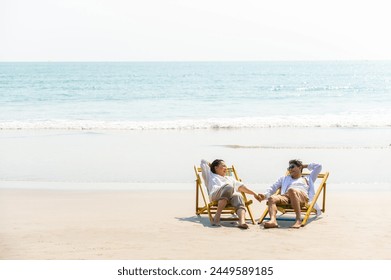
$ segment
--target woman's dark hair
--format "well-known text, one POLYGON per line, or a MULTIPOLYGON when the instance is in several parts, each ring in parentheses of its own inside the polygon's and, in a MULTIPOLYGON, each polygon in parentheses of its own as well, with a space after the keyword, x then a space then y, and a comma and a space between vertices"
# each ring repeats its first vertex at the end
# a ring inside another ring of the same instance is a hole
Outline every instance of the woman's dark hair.
POLYGON ((297 159, 294 159, 289 161, 289 165, 293 164, 299 167, 301 167, 301 172, 303 169, 303 165, 302 161, 301 161, 297 159))
POLYGON ((215 168, 222 162, 225 160, 220 159, 216 159, 211 163, 210 168, 212 173, 216 174, 215 168))

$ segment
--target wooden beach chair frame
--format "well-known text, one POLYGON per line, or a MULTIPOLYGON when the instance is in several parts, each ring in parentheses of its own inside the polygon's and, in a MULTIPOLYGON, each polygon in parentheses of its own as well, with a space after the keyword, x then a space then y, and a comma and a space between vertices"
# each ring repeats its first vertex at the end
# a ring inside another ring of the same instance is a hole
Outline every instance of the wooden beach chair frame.
MULTIPOLYGON (((326 200, 326 183, 330 172, 318 173, 317 178, 322 180, 317 189, 313 199, 310 204, 307 203, 301 207, 301 212, 306 214, 305 215, 301 225, 305 226, 311 214, 318 214, 314 207, 321 193, 323 194, 322 201, 322 206, 321 210, 324 214, 325 210, 326 200)), ((282 213, 279 217, 280 217, 286 213, 294 213, 294 210, 290 204, 286 205, 277 204, 277 210, 282 213)), ((257 224, 261 224, 267 215, 269 210, 267 206, 259 220, 257 224)), ((280 194, 280 188, 274 193, 276 194, 280 194)), ((309 175, 309 172, 303 172, 302 175, 309 175)))
MULTIPOLYGON (((201 174, 202 170, 200 167, 194 166, 194 169, 196 177, 196 215, 201 216, 199 215, 207 214, 212 225, 213 223, 213 216, 216 212, 217 208, 217 201, 210 201, 206 188, 203 183, 201 174)), ((235 221, 239 219, 233 216, 235 213, 235 208, 228 203, 227 206, 223 209, 221 219, 223 221, 235 221), (225 214, 230 214, 232 217, 224 217, 225 214)), ((248 200, 244 192, 241 192, 245 203, 245 206, 252 222, 255 226, 255 222, 250 206, 253 202, 252 200, 248 200)), ((233 176, 236 180, 241 181, 241 180, 238 176, 234 166, 232 166, 227 168, 226 176, 233 176)))

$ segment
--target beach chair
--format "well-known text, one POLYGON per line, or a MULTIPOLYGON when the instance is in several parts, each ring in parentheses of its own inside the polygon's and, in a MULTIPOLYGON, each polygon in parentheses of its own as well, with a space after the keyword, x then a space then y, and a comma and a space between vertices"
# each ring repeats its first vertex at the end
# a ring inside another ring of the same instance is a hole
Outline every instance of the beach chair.
MULTIPOLYGON (((209 201, 209 198, 206 187, 203 182, 200 167, 194 166, 194 169, 196 177, 196 215, 201 216, 199 215, 207 214, 212 225, 213 223, 213 216, 216 212, 217 208, 217 201, 209 201)), ((221 221, 235 221, 239 219, 235 215, 235 208, 228 203, 227 206, 223 209, 221 217, 221 221), (225 217, 228 213, 229 217, 225 217)), ((245 193, 241 192, 244 200, 246 209, 249 216, 253 224, 255 224, 255 222, 250 206, 253 202, 252 200, 248 200, 245 193)), ((227 168, 226 176, 233 176, 236 180, 241 181, 241 180, 238 176, 234 166, 227 168)))
MULTIPOLYGON (((317 215, 317 211, 314 207, 321 193, 323 197, 321 210, 324 214, 325 210, 326 198, 326 183, 330 172, 319 173, 317 177, 318 179, 316 182, 320 179, 322 180, 316 189, 316 183, 315 185, 316 191, 313 199, 310 204, 307 203, 301 206, 301 213, 305 213, 304 218, 301 225, 305 226, 311 214, 317 215)), ((277 204, 277 210, 283 214, 277 217, 277 220, 286 213, 294 213, 294 210, 290 204, 284 205, 277 204)), ((267 206, 259 220, 257 224, 261 224, 269 212, 268 207, 267 206)), ((309 175, 309 172, 303 172, 302 175, 309 175)), ((275 194, 279 194, 281 189, 278 189, 275 194)))

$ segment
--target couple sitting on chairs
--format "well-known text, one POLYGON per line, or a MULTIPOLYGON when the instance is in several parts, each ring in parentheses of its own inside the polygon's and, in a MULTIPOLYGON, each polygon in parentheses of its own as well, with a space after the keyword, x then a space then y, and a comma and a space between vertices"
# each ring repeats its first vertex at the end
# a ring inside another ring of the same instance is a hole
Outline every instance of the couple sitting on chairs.
MULTIPOLYGON (((217 202, 217 208, 212 225, 216 226, 220 226, 220 218, 222 211, 228 203, 235 208, 239 219, 239 223, 238 227, 244 229, 248 228, 245 219, 246 207, 241 192, 253 195, 255 199, 260 202, 266 198, 268 201, 268 209, 270 217, 270 221, 264 223, 264 228, 273 228, 278 227, 276 215, 277 215, 277 204, 281 205, 291 205, 296 215, 295 223, 290 227, 295 228, 300 228, 302 224, 301 215, 301 206, 310 203, 314 197, 315 193, 314 183, 323 167, 319 164, 311 163, 307 165, 298 160, 290 160, 288 169, 289 175, 280 177, 277 181, 262 194, 258 194, 248 188, 240 181, 230 176, 226 176, 227 171, 227 167, 224 161, 220 159, 216 159, 211 164, 204 160, 201 161, 201 170, 203 178, 207 188, 210 200, 217 202), (304 167, 311 171, 308 177, 301 175, 304 167), (277 190, 281 190, 278 195, 277 190)), ((316 212, 320 215, 320 209, 315 205, 316 212)))

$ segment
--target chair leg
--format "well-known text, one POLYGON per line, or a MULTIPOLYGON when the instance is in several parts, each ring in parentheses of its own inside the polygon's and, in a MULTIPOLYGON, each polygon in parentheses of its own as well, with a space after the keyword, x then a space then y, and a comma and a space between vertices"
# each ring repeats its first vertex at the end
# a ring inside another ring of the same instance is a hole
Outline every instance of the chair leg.
POLYGON ((211 210, 210 205, 207 206, 208 214, 210 221, 211 225, 213 225, 214 221, 213 217, 211 213, 211 210))
POLYGON ((198 189, 199 187, 197 183, 197 180, 196 183, 196 212, 198 215, 199 204, 198 206, 199 202, 199 193, 198 189))
POLYGON ((311 207, 309 208, 308 208, 304 218, 301 224, 301 226, 305 226, 309 217, 311 213, 313 208, 311 207))
POLYGON ((267 216, 268 212, 269 212, 268 207, 267 207, 260 218, 258 222, 258 224, 261 224, 266 216, 267 216))
POLYGON ((326 184, 325 182, 323 189, 323 197, 322 210, 323 214, 325 211, 326 197, 326 184))
POLYGON ((255 225, 255 221, 252 214, 251 210, 249 206, 246 207, 250 217, 253 225, 255 225))

